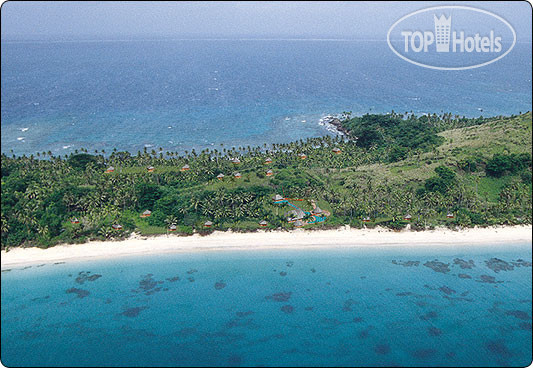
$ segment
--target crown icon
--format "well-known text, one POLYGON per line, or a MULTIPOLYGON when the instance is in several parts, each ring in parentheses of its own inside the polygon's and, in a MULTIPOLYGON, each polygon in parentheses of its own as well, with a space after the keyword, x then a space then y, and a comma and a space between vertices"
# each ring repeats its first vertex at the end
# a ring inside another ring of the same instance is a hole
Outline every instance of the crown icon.
POLYGON ((443 13, 439 18, 435 14, 434 17, 435 36, 436 42, 436 48, 437 52, 449 52, 450 37, 451 25, 451 14, 447 19, 443 13))

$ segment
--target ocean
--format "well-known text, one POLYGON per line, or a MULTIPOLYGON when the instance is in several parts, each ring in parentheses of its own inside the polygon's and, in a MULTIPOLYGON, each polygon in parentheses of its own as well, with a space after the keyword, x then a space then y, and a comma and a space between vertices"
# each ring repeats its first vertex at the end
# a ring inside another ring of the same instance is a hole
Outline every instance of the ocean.
POLYGON ((2 270, 1 285, 1 361, 8 367, 27 366, 528 366, 532 358, 532 292, 531 243, 485 246, 417 247, 239 251, 216 251, 123 257, 109 260, 71 261, 2 270))
POLYGON ((485 67, 461 71, 443 71, 426 69, 406 62, 392 52, 385 41, 306 40, 174 40, 159 40, 43 42, 2 42, 1 105, 1 152, 20 155, 46 151, 62 155, 81 149, 110 151, 114 148, 136 152, 145 148, 183 152, 189 150, 280 143, 335 133, 318 124, 324 115, 351 111, 356 114, 412 111, 417 114, 447 112, 472 117, 516 114, 529 110, 532 104, 531 43, 518 43, 506 57, 485 67))

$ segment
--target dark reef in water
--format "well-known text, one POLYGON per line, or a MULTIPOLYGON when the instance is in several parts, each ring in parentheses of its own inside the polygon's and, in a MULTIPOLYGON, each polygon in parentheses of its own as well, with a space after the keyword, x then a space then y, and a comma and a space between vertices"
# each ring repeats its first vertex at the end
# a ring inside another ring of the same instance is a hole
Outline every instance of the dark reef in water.
POLYGON ((141 311, 146 309, 149 307, 144 306, 142 307, 135 307, 129 308, 125 310, 121 313, 118 315, 122 315, 128 317, 137 317, 141 311))
POLYGON ((456 292, 456 291, 446 286, 443 286, 439 288, 439 290, 448 295, 455 294, 456 292))
POLYGON ((287 274, 287 272, 283 271, 282 270, 279 274, 281 275, 279 276, 286 276, 287 274))
POLYGON ((71 288, 66 290, 66 293, 70 294, 71 293, 76 293, 78 298, 83 298, 89 295, 90 293, 89 291, 81 289, 75 288, 71 288))
POLYGON ((426 359, 431 358, 435 356, 437 352, 435 349, 419 349, 411 353, 412 356, 418 359, 426 359))
POLYGON ((516 267, 532 267, 532 262, 529 262, 522 259, 518 259, 515 261, 510 262, 516 267))
POLYGON ((510 352, 502 340, 494 340, 486 343, 485 346, 490 352, 500 357, 504 358, 508 358, 512 356, 511 352, 510 352))
POLYGON ((421 261, 400 261, 392 260, 392 263, 396 265, 400 265, 406 267, 411 267, 415 266, 415 267, 419 266, 420 262, 421 261))
POLYGON ((219 281, 217 282, 216 282, 214 286, 216 290, 220 290, 226 287, 226 283, 222 282, 224 281, 219 281))
POLYGON ((485 261, 486 266, 490 269, 497 273, 501 271, 512 271, 514 268, 514 266, 505 261, 502 260, 497 258, 491 258, 487 261, 485 261))
POLYGON ((180 280, 180 277, 179 276, 175 276, 173 277, 165 279, 170 282, 175 282, 180 280))
POLYGON ((90 271, 81 271, 82 272, 79 272, 77 278, 76 276, 75 282, 79 284, 83 284, 86 281, 91 281, 91 282, 96 280, 102 276, 98 274, 90 275, 90 271))
POLYGON ((466 274, 458 274, 458 277, 464 279, 472 279, 472 277, 470 275, 466 274))
POLYGON ((374 347, 374 350, 377 354, 384 355, 388 354, 390 351, 390 346, 387 344, 379 344, 374 347))
POLYGON ((164 283, 163 281, 159 281, 152 278, 153 274, 149 274, 141 276, 141 280, 139 282, 139 286, 137 289, 133 289, 132 292, 138 293, 142 292, 146 295, 151 295, 162 290, 162 287, 156 287, 159 285, 164 283))
POLYGON ((498 283, 503 283, 503 281, 496 281, 495 277, 487 275, 481 275, 480 278, 480 280, 476 280, 474 281, 485 283, 495 284, 498 283))
POLYGON ((411 292, 399 292, 401 293, 396 293, 396 296, 410 296, 415 294, 411 292))
POLYGON ((236 316, 240 318, 252 315, 253 314, 255 313, 252 311, 246 311, 244 312, 236 312, 236 316))
POLYGON ((352 311, 352 306, 358 303, 356 301, 352 299, 349 299, 344 302, 344 304, 342 310, 346 312, 348 311, 352 311))
POLYGON ((282 311, 287 314, 293 313, 294 309, 294 307, 290 305, 285 305, 281 307, 281 311, 282 311))
POLYGON ((265 299, 273 300, 277 302, 285 302, 289 300, 292 294, 292 292, 281 292, 268 296, 266 296, 265 299))
POLYGON ((528 313, 523 311, 517 310, 510 310, 505 312, 506 316, 507 315, 513 316, 519 319, 525 320, 529 320, 530 318, 528 313))
POLYGON ((466 261, 462 259, 456 258, 453 260, 454 264, 459 265, 461 269, 471 269, 475 267, 474 262, 473 260, 466 261))
POLYGON ((437 317, 437 313, 433 311, 430 311, 425 314, 421 316, 420 317, 421 320, 429 320, 437 317))
POLYGON ((434 270, 436 272, 444 273, 448 273, 450 270, 449 266, 450 264, 443 263, 438 261, 439 260, 436 260, 432 261, 428 261, 425 263, 423 265, 434 270))
POLYGON ((433 326, 429 327, 428 326, 428 331, 429 335, 434 336, 440 336, 442 333, 443 332, 439 329, 433 326))

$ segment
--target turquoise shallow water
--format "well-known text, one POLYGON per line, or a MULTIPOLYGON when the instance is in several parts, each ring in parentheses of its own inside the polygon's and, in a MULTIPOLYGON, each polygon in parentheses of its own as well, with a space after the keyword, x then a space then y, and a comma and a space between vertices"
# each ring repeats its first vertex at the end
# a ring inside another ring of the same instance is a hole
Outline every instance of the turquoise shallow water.
POLYGON ((468 247, 413 249, 287 250, 210 252, 122 258, 113 260, 38 265, 2 271, 1 290, 1 360, 5 366, 81 366, 94 365, 117 366, 239 366, 318 366, 327 365, 354 366, 527 366, 531 360, 531 289, 531 243, 493 247, 468 247))

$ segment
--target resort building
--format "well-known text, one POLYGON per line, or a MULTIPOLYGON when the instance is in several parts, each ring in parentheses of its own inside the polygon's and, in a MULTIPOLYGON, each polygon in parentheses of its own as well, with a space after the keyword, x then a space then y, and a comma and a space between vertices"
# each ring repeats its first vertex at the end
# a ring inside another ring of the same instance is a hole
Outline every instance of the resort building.
POLYGON ((152 172, 156 169, 152 166, 148 166, 150 167, 147 167, 147 171, 150 172, 152 172))
POLYGON ((212 222, 208 220, 209 221, 207 221, 203 224, 205 225, 203 226, 208 228, 212 226, 213 224, 212 222))
POLYGON ((121 230, 123 228, 122 225, 118 224, 113 224, 112 227, 114 230, 121 230))
POLYGON ((240 164, 240 160, 238 158, 234 158, 230 161, 234 164, 236 164, 234 165, 240 164))
POLYGON ((217 174, 217 179, 219 180, 223 180, 224 178, 224 176, 221 172, 218 176, 217 174))
POLYGON ((299 156, 300 159, 305 160, 307 157, 307 155, 303 153, 302 152, 299 156))
POLYGON ((266 176, 272 176, 273 175, 273 171, 272 170, 268 170, 266 173, 266 176))
POLYGON ((237 179, 239 179, 243 176, 238 172, 234 174, 234 177, 237 179))
POLYGON ((264 162, 264 164, 271 164, 272 163, 272 159, 270 158, 266 158, 264 162))
POLYGON ((177 230, 177 226, 174 224, 173 224, 169 226, 168 230, 172 232, 172 231, 176 231, 177 230))
POLYGON ((149 217, 151 215, 151 211, 149 210, 147 210, 143 212, 140 216, 142 218, 149 217))
POLYGON ((109 173, 114 172, 115 168, 111 166, 109 167, 108 167, 106 171, 105 172, 105 173, 109 173))
POLYGON ((332 149, 332 152, 336 154, 340 154, 342 151, 338 148, 336 147, 332 149))
POLYGON ((300 220, 298 220, 294 222, 294 226, 297 227, 303 227, 304 225, 304 223, 300 220))
POLYGON ((185 165, 181 168, 182 173, 184 171, 186 171, 190 170, 190 168, 188 164, 187 164, 185 165))
POLYGON ((263 220, 259 222, 259 225, 262 227, 266 227, 268 225, 267 221, 263 220))
POLYGON ((317 206, 311 211, 313 215, 320 215, 324 213, 324 211, 319 207, 317 206))
POLYGON ((404 220, 407 221, 411 221, 412 217, 410 214, 408 214, 404 216, 404 220))
POLYGON ((454 218, 454 214, 449 212, 447 215, 447 218, 454 218))
POLYGON ((78 224, 79 222, 80 221, 76 218, 72 218, 70 222, 73 224, 78 224))
POLYGON ((364 217, 362 221, 365 222, 370 222, 371 221, 370 217, 365 217, 365 219, 364 217))
POLYGON ((301 209, 297 208, 298 209, 291 210, 286 213, 287 219, 289 223, 291 223, 302 219, 305 217, 305 213, 301 209))
POLYGON ((274 202, 275 203, 279 203, 283 201, 284 199, 281 195, 277 194, 272 198, 274 202))

